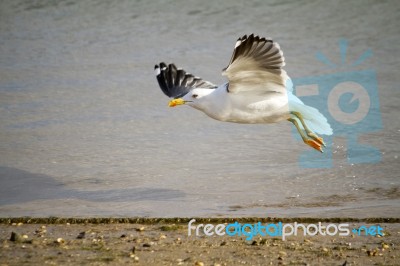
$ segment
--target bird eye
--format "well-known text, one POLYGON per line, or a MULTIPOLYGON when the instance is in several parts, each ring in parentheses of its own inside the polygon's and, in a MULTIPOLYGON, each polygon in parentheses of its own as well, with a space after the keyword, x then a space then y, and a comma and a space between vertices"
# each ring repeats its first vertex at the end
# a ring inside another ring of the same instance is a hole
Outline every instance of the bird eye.
POLYGON ((193 94, 192 96, 193 98, 197 98, 199 96, 197 94, 193 94))

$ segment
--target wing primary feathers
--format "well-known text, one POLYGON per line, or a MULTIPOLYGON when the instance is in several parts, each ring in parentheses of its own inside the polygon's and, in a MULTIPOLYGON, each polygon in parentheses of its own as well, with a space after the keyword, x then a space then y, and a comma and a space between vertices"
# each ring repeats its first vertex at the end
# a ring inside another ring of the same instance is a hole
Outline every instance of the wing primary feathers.
POLYGON ((237 40, 230 62, 224 71, 228 69, 236 60, 240 60, 242 58, 249 58, 255 61, 258 65, 266 70, 273 70, 269 72, 275 73, 280 73, 280 69, 285 65, 284 60, 283 54, 280 48, 279 44, 270 39, 251 34, 250 36, 245 35, 237 40))
POLYGON ((177 73, 175 80, 174 86, 179 86, 183 79, 184 79, 185 75, 185 71, 181 70, 183 69, 179 69, 178 68, 177 73))
POLYGON ((174 87, 175 86, 174 84, 174 80, 177 74, 176 70, 176 66, 174 64, 169 64, 168 67, 169 71, 166 72, 167 76, 168 75, 167 81, 169 89, 170 88, 174 87))
POLYGON ((167 66, 163 61, 159 65, 155 65, 154 69, 158 83, 163 93, 169 97, 176 98, 182 97, 190 91, 195 88, 199 88, 214 89, 218 87, 211 83, 193 75, 189 73, 182 69, 178 69, 174 64, 170 64, 167 66))
POLYGON ((284 69, 285 61, 283 54, 280 48, 279 44, 268 38, 261 37, 257 35, 251 34, 239 38, 235 44, 235 47, 230 61, 227 67, 223 69, 222 75, 227 76, 229 83, 229 93, 235 93, 255 90, 264 91, 277 91, 285 93, 285 84, 288 77, 284 69))
POLYGON ((168 94, 168 88, 165 77, 165 73, 166 72, 162 71, 162 66, 160 63, 160 66, 156 65, 155 66, 156 77, 160 87, 164 93, 164 94, 168 94))

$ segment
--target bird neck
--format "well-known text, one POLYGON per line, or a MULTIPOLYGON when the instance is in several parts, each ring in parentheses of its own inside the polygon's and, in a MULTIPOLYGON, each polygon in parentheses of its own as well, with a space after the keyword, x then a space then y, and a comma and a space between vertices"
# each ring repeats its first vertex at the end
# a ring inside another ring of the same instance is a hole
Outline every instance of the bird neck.
POLYGON ((219 119, 216 117, 218 117, 220 113, 223 109, 225 105, 226 93, 227 93, 225 88, 220 87, 214 90, 206 89, 207 90, 207 94, 202 97, 201 101, 199 101, 197 105, 193 107, 203 112, 209 116, 215 119, 219 119))

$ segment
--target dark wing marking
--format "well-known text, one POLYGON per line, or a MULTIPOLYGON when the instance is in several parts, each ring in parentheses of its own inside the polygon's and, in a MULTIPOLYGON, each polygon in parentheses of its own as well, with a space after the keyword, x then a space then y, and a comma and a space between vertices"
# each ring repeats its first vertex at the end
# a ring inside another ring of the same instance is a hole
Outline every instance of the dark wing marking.
POLYGON ((169 64, 168 67, 165 63, 161 62, 159 65, 155 65, 155 71, 158 83, 161 89, 167 97, 179 98, 184 96, 190 91, 195 88, 199 88, 214 89, 218 87, 211 83, 193 75, 189 73, 182 69, 178 69, 174 64, 169 64))

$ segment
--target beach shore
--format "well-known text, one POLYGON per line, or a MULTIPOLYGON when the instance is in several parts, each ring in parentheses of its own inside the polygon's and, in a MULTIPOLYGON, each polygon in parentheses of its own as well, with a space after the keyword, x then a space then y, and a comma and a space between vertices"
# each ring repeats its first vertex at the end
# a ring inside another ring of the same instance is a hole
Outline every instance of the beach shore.
MULTIPOLYGON (((388 219, 389 223, 359 222, 349 221, 349 228, 359 228, 364 225, 368 227, 379 225, 382 229, 382 235, 370 236, 349 234, 349 236, 330 236, 318 234, 314 236, 305 236, 301 233, 296 236, 290 236, 284 241, 279 237, 265 237, 255 236, 250 240, 246 240, 246 236, 206 236, 203 232, 197 237, 192 229, 192 235, 188 236, 188 219, 137 219, 135 224, 135 219, 28 219, 4 219, 0 223, 0 265, 117 265, 134 263, 138 265, 300 265, 399 265, 400 223, 393 219, 388 219)), ((200 219, 192 225, 207 224, 218 224, 225 219, 200 219)), ((297 221, 307 225, 315 221, 304 219, 297 221)), ((250 223, 252 219, 238 220, 242 223, 250 223)), ((282 223, 293 223, 293 219, 283 220, 282 223)), ((333 219, 331 223, 341 223, 341 219, 333 219)), ((229 218, 226 223, 231 223, 234 219, 229 218)), ((277 219, 268 223, 277 223, 277 219)), ((323 224, 330 224, 327 220, 323 224)))

